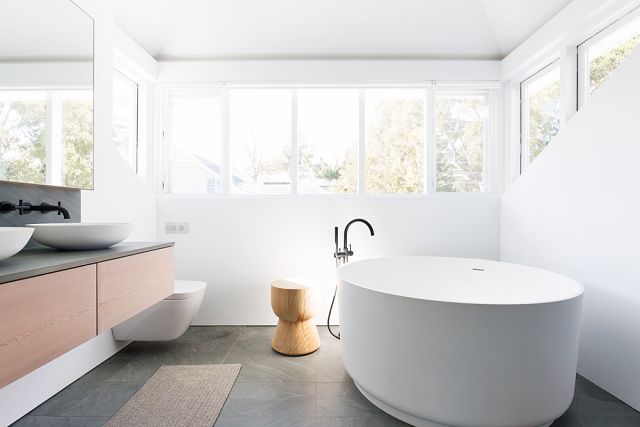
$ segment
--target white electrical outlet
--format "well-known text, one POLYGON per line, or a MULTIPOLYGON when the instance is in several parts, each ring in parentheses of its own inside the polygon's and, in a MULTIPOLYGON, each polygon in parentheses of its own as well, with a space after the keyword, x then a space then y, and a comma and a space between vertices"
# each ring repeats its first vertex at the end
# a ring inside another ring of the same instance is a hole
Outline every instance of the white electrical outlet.
POLYGON ((189 223, 187 222, 168 222, 166 223, 165 224, 165 232, 168 234, 189 234, 189 223))

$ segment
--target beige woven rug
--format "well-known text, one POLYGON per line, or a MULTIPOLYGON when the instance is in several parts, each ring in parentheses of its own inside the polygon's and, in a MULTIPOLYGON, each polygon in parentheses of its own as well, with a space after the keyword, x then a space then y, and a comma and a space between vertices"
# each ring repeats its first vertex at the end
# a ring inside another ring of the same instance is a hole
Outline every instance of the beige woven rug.
POLYGON ((237 364, 228 365, 186 365, 162 366, 141 388, 104 426, 111 427, 140 426, 195 427, 202 426, 211 427, 216 420, 231 390, 239 372, 241 365, 237 364))

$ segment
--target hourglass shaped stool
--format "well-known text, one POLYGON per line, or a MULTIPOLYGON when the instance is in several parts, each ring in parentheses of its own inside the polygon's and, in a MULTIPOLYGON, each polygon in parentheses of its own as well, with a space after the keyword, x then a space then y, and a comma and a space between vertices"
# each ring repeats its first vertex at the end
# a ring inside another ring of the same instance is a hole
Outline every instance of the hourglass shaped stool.
POLYGON ((290 356, 299 356, 309 354, 317 350, 321 346, 316 326, 313 322, 316 302, 314 289, 310 286, 305 285, 302 280, 279 280, 272 283, 271 288, 271 303, 273 311, 279 319, 275 334, 272 341, 272 348, 279 353, 290 356))

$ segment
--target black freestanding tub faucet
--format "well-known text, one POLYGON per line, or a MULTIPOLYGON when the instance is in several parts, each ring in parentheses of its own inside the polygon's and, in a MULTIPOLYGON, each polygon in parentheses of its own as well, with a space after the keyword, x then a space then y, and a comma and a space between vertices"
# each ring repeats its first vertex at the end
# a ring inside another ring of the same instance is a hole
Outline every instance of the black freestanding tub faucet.
POLYGON ((348 241, 348 232, 351 225, 357 222, 360 222, 364 224, 368 227, 371 236, 375 235, 372 225, 366 220, 361 218, 357 218, 348 222, 344 229, 343 240, 343 247, 341 251, 339 248, 339 241, 338 237, 339 231, 338 227, 334 227, 335 235, 335 251, 334 256, 339 262, 344 263, 348 262, 350 256, 354 254, 348 241))

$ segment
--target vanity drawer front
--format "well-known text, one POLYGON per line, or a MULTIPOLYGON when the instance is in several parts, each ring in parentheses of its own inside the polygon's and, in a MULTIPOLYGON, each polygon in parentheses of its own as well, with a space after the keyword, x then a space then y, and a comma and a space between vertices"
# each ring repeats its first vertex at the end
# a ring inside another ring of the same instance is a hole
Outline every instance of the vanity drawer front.
POLYGON ((96 336, 96 265, 90 265, 0 285, 0 388, 14 381, 92 338, 96 336))
POLYGON ((106 331, 165 298, 173 293, 174 273, 173 248, 165 248, 99 263, 97 267, 98 325, 98 334, 106 331))

